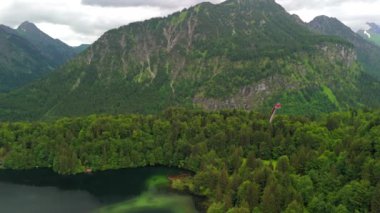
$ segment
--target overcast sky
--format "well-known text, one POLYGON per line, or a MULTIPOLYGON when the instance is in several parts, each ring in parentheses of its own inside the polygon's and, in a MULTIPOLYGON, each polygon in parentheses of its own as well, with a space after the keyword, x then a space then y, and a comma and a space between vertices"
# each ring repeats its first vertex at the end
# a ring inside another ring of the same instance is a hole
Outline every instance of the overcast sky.
MULTIPOLYGON (((14 28, 24 21, 29 21, 34 23, 42 30, 53 37, 58 38, 71 45, 78 45, 82 43, 91 43, 94 41, 106 31, 133 22, 143 20, 154 17, 164 16, 176 11, 196 4, 202 2, 202 0, 2 0, 0 4, 0 23, 14 28)), ((355 31, 362 28, 366 28, 365 22, 370 21, 380 24, 380 0, 275 0, 291 13, 299 15, 303 20, 308 22, 318 15, 325 15, 336 17, 349 26, 355 31)), ((212 3, 219 3, 224 0, 211 0, 212 3)))

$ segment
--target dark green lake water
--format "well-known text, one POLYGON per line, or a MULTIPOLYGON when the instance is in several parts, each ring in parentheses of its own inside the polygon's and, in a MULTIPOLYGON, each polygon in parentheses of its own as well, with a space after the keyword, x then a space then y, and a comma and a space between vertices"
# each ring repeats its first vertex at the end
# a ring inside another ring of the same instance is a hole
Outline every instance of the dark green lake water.
POLYGON ((193 200, 190 196, 180 195, 169 191, 167 176, 182 173, 179 170, 166 168, 140 168, 138 169, 129 169, 101 172, 90 174, 83 174, 71 176, 61 176, 47 169, 39 169, 27 171, 22 171, 0 170, 0 212, 5 213, 65 213, 106 212, 157 213, 165 212, 182 213, 189 213, 196 212, 193 200))

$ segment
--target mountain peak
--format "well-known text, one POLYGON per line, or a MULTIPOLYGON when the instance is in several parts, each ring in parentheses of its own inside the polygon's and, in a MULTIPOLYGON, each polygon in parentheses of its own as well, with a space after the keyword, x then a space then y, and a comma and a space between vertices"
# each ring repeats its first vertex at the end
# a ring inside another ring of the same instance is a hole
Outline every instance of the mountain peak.
POLYGON ((33 23, 29 22, 30 21, 26 21, 22 23, 17 29, 18 31, 29 32, 36 32, 36 31, 40 32, 39 28, 33 23))
POLYGON ((362 64, 365 70, 370 74, 380 79, 380 72, 379 74, 380 67, 380 63, 378 59, 380 56, 380 49, 374 44, 366 40, 370 37, 372 38, 372 31, 366 31, 362 30, 361 34, 356 33, 352 31, 349 27, 345 25, 336 18, 332 18, 325 16, 320 16, 312 20, 308 25, 311 29, 319 33, 326 35, 332 35, 337 36, 344 39, 354 45, 358 55, 358 59, 362 64))
POLYGON ((231 1, 239 3, 250 3, 265 2, 274 2, 274 0, 229 0, 231 1))
POLYGON ((368 25, 372 28, 370 30, 376 33, 380 33, 380 26, 375 23, 368 22, 367 25, 368 25))
POLYGON ((21 26, 19 27, 24 26, 35 26, 35 24, 31 22, 27 21, 25 21, 19 25, 21 26))
MULTIPOLYGON (((278 6, 278 4, 273 0, 228 0, 223 3, 227 4, 231 4, 232 3, 238 5, 254 6, 263 5, 274 5, 278 6)), ((268 8, 259 8, 262 9, 270 9, 268 8)))
POLYGON ((59 40, 51 37, 47 34, 38 28, 35 24, 28 21, 24 21, 17 29, 17 33, 34 45, 46 58, 52 60, 54 67, 56 67, 75 55, 74 49, 70 47, 66 44, 59 40))
POLYGON ((316 17, 309 23, 314 22, 328 22, 332 23, 333 22, 337 23, 341 23, 338 19, 334 17, 330 17, 325 15, 321 15, 316 17))
POLYGON ((2 30, 6 32, 8 32, 15 31, 13 29, 5 25, 1 24, 0 25, 0 30, 2 30))
POLYGON ((85 49, 85 46, 80 48, 74 48, 67 45, 57 39, 54 39, 42 31, 33 23, 25 21, 16 29, 0 24, 0 42, 1 46, 0 51, 0 77, 0 92, 5 92, 22 86, 40 78, 66 62, 85 49))
POLYGON ((354 34, 354 33, 351 29, 336 18, 323 15, 314 18, 308 25, 313 29, 319 31, 317 32, 322 32, 325 34, 332 35, 336 35, 338 36, 344 34, 354 34))

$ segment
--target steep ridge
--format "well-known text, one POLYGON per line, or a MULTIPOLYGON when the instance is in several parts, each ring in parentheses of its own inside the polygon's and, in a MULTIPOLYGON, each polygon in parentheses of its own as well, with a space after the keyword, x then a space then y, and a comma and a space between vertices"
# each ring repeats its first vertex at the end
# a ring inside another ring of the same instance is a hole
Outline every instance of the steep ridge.
POLYGON ((83 50, 85 46, 80 49, 75 49, 56 39, 52 38, 40 30, 33 24, 29 22, 24 22, 15 30, 4 25, 0 25, 0 92, 6 91, 23 86, 45 75, 65 63, 83 50))
POLYGON ((81 45, 74 47, 74 50, 76 54, 78 54, 82 52, 87 49, 90 45, 88 44, 81 44, 81 45))
POLYGON ((36 78, 46 72, 50 71, 52 68, 42 55, 37 48, 20 35, 14 30, 6 26, 2 25, 0 27, 0 72, 1 76, 0 81, 0 91, 5 91, 15 87, 18 87, 36 78))
POLYGON ((370 28, 367 30, 358 30, 360 31, 356 32, 364 38, 368 40, 373 42, 379 46, 380 46, 380 26, 375 23, 369 22, 367 24, 370 28))
POLYGON ((364 67, 366 71, 376 78, 380 79, 380 47, 364 39, 341 22, 338 19, 325 16, 318 16, 308 24, 311 29, 315 30, 320 33, 327 35, 332 35, 337 36, 346 40, 352 43, 356 50, 358 55, 358 59, 364 67))
POLYGON ((68 45, 57 39, 54 39, 39 29, 32 23, 25 21, 17 28, 17 32, 23 37, 32 43, 35 47, 39 49, 39 50, 48 61, 55 67, 63 64, 67 61, 72 58, 76 55, 74 48, 68 45))
POLYGON ((64 66, 61 70, 30 86, 1 96, 0 101, 0 116, 4 119, 33 119, 81 115, 95 113, 123 113, 130 112, 153 113, 171 106, 200 107, 206 109, 268 109, 275 101, 282 101, 286 106, 283 111, 290 113, 316 113, 341 109, 366 104, 362 98, 363 88, 359 87, 363 73, 356 59, 356 53, 351 44, 337 37, 320 35, 312 32, 272 0, 229 0, 219 4, 203 3, 164 18, 157 18, 124 26, 107 32, 81 55, 64 66))

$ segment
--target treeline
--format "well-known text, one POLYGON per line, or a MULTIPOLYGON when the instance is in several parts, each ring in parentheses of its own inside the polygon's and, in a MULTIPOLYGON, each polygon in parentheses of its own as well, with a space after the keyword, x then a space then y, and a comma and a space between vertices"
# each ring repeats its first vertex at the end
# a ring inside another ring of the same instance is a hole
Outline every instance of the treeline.
POLYGON ((101 170, 161 165, 190 169, 196 173, 193 177, 176 181, 172 184, 179 189, 206 196, 208 212, 343 212, 380 212, 380 112, 344 112, 325 115, 318 118, 287 116, 277 116, 272 126, 268 122, 268 116, 253 112, 231 111, 209 112, 179 109, 170 109, 158 115, 148 115, 92 116, 80 118, 65 118, 53 122, 15 123, 0 123, 0 161, 4 168, 21 169, 30 169, 38 167, 48 167, 61 174, 71 174, 82 172, 87 168, 101 170))

